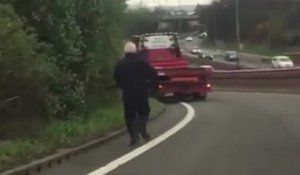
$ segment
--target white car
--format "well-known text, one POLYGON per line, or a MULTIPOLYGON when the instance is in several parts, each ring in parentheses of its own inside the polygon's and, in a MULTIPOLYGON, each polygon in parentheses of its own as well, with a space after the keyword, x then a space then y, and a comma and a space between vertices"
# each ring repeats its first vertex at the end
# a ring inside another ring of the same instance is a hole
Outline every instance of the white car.
POLYGON ((272 62, 272 67, 275 68, 290 68, 294 66, 294 64, 292 60, 287 56, 274 56, 272 59, 271 64, 272 62))
POLYGON ((184 40, 189 41, 193 41, 193 38, 192 37, 188 37, 184 40))
POLYGON ((197 47, 195 47, 191 50, 191 54, 201 54, 202 52, 202 50, 197 47))
POLYGON ((239 59, 238 54, 236 51, 227 51, 225 54, 225 61, 233 62, 238 60, 239 59))

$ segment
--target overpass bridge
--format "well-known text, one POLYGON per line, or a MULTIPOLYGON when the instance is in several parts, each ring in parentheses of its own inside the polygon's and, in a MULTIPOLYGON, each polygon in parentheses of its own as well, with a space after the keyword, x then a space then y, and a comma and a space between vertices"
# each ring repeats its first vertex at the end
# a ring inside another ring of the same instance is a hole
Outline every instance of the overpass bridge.
POLYGON ((160 19, 158 25, 158 31, 166 31, 171 30, 175 32, 182 32, 200 30, 198 31, 205 30, 205 25, 200 23, 199 20, 199 16, 197 15, 179 14, 181 15, 175 15, 165 16, 161 18, 160 19))

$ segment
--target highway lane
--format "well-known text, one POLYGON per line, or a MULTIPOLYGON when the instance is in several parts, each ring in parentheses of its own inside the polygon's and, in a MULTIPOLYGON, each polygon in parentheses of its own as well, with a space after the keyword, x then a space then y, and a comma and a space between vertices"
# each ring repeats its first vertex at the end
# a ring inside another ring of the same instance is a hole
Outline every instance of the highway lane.
MULTIPOLYGON (((201 174, 212 175, 300 175, 300 168, 299 164, 300 160, 300 111, 299 106, 300 96, 291 95, 254 93, 215 92, 211 94, 206 102, 194 102, 190 103, 196 111, 195 118, 188 126, 159 145, 110 173, 110 175, 155 175, 159 174, 168 175, 197 175, 201 174)), ((126 146, 127 142, 127 137, 125 135, 117 139, 104 145, 93 151, 79 156, 74 159, 59 166, 42 173, 44 175, 82 175, 95 170, 113 160, 132 150, 126 146)), ((156 137, 170 128, 183 118, 186 111, 182 106, 176 105, 170 105, 165 115, 151 123, 150 130, 156 137)))
POLYGON ((299 106, 300 96, 273 94, 247 93, 228 93, 218 92, 212 94, 207 102, 201 103, 193 103, 196 113, 196 117, 192 123, 186 128, 159 146, 128 163, 111 173, 111 175, 154 175, 158 174, 169 175, 274 175, 300 175, 300 111, 299 106))
MULTIPOLYGON (((188 42, 190 41, 181 40, 181 47, 182 45, 184 51, 188 56, 189 58, 194 59, 198 59, 196 55, 193 55, 189 54, 191 49, 194 47, 199 47, 202 49, 200 50, 207 51, 213 53, 214 53, 215 57, 214 61, 218 62, 232 65, 236 65, 236 63, 234 62, 229 62, 225 61, 223 55, 222 57, 222 53, 225 51, 208 49, 202 47, 203 45, 203 40, 194 37, 193 41, 188 42)), ((256 69, 260 69, 271 68, 271 64, 269 63, 265 63, 260 60, 263 58, 270 58, 268 57, 259 55, 243 53, 240 53, 240 65, 251 68, 256 69)))
MULTIPOLYGON (((270 64, 263 63, 259 64, 251 62, 240 61, 240 65, 245 68, 256 69, 264 69, 271 68, 270 64)), ((202 62, 206 60, 202 60, 197 55, 188 53, 187 52, 183 54, 189 59, 190 63, 195 64, 202 64, 204 63, 202 62)), ((223 56, 217 55, 219 54, 214 54, 214 58, 213 61, 219 63, 223 64, 230 65, 233 67, 234 67, 238 64, 235 62, 229 62, 224 60, 223 56)), ((206 64, 208 64, 210 63, 206 61, 206 64)))

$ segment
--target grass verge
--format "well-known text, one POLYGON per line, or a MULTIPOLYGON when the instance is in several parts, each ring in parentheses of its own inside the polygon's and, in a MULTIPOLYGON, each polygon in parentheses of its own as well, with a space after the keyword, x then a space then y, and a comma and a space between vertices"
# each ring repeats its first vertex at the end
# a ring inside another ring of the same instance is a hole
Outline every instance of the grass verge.
POLYGON ((284 54, 284 50, 282 49, 271 49, 265 46, 261 45, 245 45, 245 48, 244 46, 243 52, 253 54, 269 56, 280 55, 284 54))
MULTIPOLYGON (((113 131, 120 129, 124 126, 122 114, 123 112, 122 105, 118 103, 118 105, 101 108, 97 110, 89 115, 87 115, 85 119, 65 121, 53 121, 35 138, 25 138, 0 142, 0 172, 19 165, 27 163, 32 160, 46 156, 55 152, 61 149, 72 147, 79 145, 90 140, 104 136, 113 131)), ((150 99, 150 105, 152 109, 151 117, 158 115, 164 108, 163 104, 154 99, 150 99)))

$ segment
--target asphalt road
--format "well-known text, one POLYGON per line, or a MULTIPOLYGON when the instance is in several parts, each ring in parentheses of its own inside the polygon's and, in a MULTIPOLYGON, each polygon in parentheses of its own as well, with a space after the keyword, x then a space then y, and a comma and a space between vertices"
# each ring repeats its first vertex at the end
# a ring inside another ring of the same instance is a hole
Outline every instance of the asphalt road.
MULTIPOLYGON (((57 166, 53 168, 44 171, 37 175, 85 175, 99 168, 100 167, 105 165, 113 160, 118 158, 123 155, 133 150, 134 148, 128 146, 129 142, 129 139, 127 135, 124 135, 94 150, 78 156, 73 158, 69 161, 63 162, 62 166, 57 166)), ((172 127, 179 122, 186 113, 186 109, 180 105, 176 104, 173 105, 169 105, 164 115, 161 116, 149 123, 149 131, 152 137, 156 137, 163 133, 172 127)))
MULTIPOLYGON (((300 175, 300 111, 299 106, 300 96, 276 94, 247 93, 215 92, 211 94, 206 102, 194 102, 190 103, 194 108, 196 112, 195 117, 186 127, 159 145, 110 173, 112 175, 215 175, 300 175)), ((126 146, 127 142, 127 136, 121 136, 121 137, 103 146, 96 150, 80 156, 62 165, 41 174, 44 175, 83 175, 96 169, 132 150, 126 146)), ((186 112, 184 108, 178 105, 170 105, 166 113, 155 121, 150 123, 150 130, 154 136, 157 136, 170 128, 183 118, 186 112)))
MULTIPOLYGON (((200 59, 195 55, 189 54, 191 49, 194 47, 199 47, 200 45, 201 50, 211 52, 209 53, 214 53, 215 56, 214 61, 227 64, 236 65, 236 63, 234 62, 229 62, 225 61, 223 56, 220 55, 222 51, 212 50, 203 48, 202 45, 203 40, 197 39, 199 38, 194 38, 193 41, 188 42, 190 41, 181 40, 181 44, 185 52, 191 59, 200 59)), ((266 56, 256 55, 254 54, 240 53, 240 65, 251 68, 256 69, 260 69, 271 68, 271 63, 265 63, 261 61, 262 58, 266 58, 266 56)))

